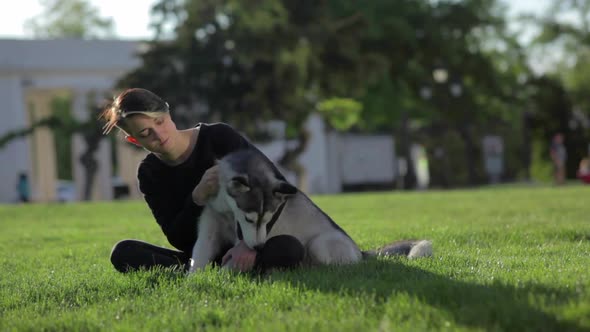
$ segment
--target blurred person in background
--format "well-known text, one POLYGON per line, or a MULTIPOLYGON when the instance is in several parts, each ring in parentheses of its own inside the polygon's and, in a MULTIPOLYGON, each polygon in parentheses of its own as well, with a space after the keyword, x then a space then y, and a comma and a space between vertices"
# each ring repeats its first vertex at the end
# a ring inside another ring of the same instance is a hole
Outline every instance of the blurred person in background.
POLYGON ((20 172, 18 176, 16 187, 19 202, 26 203, 30 202, 30 187, 28 175, 24 172, 20 172))
POLYGON ((590 158, 586 157, 581 160, 579 166, 577 174, 578 178, 583 182, 587 184, 590 184, 590 158))
POLYGON ((553 137, 552 142, 550 148, 550 155, 553 165, 553 173, 554 181, 557 185, 561 185, 565 183, 565 178, 566 170, 565 170, 567 158, 567 152, 564 143, 564 137, 562 133, 556 133, 553 137))
MULTIPOLYGON (((232 152, 242 149, 256 149, 253 145, 229 125, 222 123, 207 124, 202 122, 192 128, 179 130, 170 115, 168 104, 152 92, 144 89, 135 88, 126 90, 116 97, 111 105, 102 112, 101 119, 105 121, 104 131, 105 135, 117 127, 124 135, 126 140, 150 152, 139 165, 137 173, 139 188, 153 215, 169 242, 176 250, 165 248, 134 239, 122 240, 113 247, 110 261, 119 272, 127 272, 142 268, 149 269, 156 266, 178 268, 188 270, 193 247, 196 241, 198 220, 208 200, 216 195, 218 190, 218 173, 217 160, 232 152)), ((216 263, 222 265, 231 258, 233 264, 230 269, 242 272, 291 267, 299 264, 303 258, 304 248, 296 238, 285 235, 270 238, 261 249, 251 249, 242 240, 232 248, 227 248, 221 256, 216 258, 216 263)))

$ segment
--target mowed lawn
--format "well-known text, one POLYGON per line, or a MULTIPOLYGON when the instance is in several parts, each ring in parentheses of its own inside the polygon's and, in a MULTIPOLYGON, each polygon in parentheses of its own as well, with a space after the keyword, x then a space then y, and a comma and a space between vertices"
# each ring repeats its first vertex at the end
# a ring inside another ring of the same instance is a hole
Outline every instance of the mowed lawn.
POLYGON ((502 188, 440 192, 351 194, 312 197, 329 214, 365 249, 375 248, 397 239, 426 238, 433 240, 435 256, 427 259, 381 258, 368 260, 354 266, 305 268, 263 276, 233 275, 214 268, 189 277, 174 271, 143 271, 126 275, 115 272, 109 261, 110 250, 116 241, 126 238, 138 238, 161 245, 169 245, 143 202, 117 202, 59 205, 0 206, 0 331, 63 331, 194 331, 198 330, 265 331, 422 331, 442 330, 496 331, 590 331, 590 187, 569 186, 560 188, 544 187, 502 188))

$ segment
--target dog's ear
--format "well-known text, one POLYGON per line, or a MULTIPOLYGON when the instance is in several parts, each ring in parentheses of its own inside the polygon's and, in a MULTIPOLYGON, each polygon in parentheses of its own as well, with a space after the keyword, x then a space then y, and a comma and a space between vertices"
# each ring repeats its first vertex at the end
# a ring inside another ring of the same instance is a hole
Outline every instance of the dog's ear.
POLYGON ((281 181, 276 187, 272 193, 276 196, 284 197, 285 198, 296 194, 298 190, 296 187, 287 182, 281 181))
POLYGON ((250 191, 250 187, 248 183, 248 181, 246 177, 239 176, 233 178, 229 181, 228 188, 228 193, 232 196, 236 196, 242 193, 244 193, 250 191))

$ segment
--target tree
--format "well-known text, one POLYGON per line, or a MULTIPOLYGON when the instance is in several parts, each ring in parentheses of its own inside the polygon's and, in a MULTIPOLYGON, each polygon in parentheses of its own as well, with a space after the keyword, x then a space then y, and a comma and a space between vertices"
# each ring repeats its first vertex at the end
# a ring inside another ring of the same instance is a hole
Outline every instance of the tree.
MULTIPOLYGON (((54 135, 57 144, 57 139, 58 135, 62 137, 65 145, 65 150, 71 151, 71 136, 78 134, 84 141, 85 145, 85 149, 77 159, 84 168, 83 190, 82 199, 87 201, 91 199, 92 192, 96 178, 96 174, 98 170, 98 162, 94 156, 97 151, 101 142, 104 138, 101 126, 96 119, 98 118, 102 108, 97 102, 99 96, 94 92, 88 92, 86 96, 86 103, 85 108, 89 115, 87 120, 78 120, 72 113, 73 100, 68 97, 54 98, 52 102, 52 116, 48 119, 52 120, 54 135)), ((71 157, 64 160, 57 161, 62 163, 61 168, 66 168, 71 167, 70 163, 71 157)), ((71 156, 68 152, 63 154, 71 156)))
POLYGON ((164 28, 174 26, 173 33, 153 41, 149 50, 142 55, 143 66, 130 73, 120 82, 120 86, 143 86, 167 98, 175 110, 175 120, 190 126, 197 118, 227 121, 254 137, 263 129, 265 120, 277 118, 287 121, 289 135, 300 142, 294 149, 286 152, 280 163, 287 168, 296 169, 296 158, 306 146, 308 139, 303 124, 308 115, 328 100, 348 99, 364 104, 353 130, 388 131, 399 137, 401 154, 409 161, 410 125, 430 126, 457 133, 462 137, 470 184, 477 183, 477 126, 484 125, 487 119, 521 119, 511 106, 515 99, 513 92, 520 74, 527 71, 517 45, 505 35, 503 13, 495 0, 433 1, 420 0, 316 1, 263 0, 252 2, 232 0, 185 1, 175 0, 160 0, 153 9, 155 31, 171 31, 164 28), (433 83, 432 72, 442 65, 451 77, 445 86, 433 83), (449 92, 450 83, 460 84, 460 98, 452 98, 449 92), (425 100, 422 93, 425 87, 430 87, 432 98, 425 100), (504 55, 497 44, 511 50, 509 57, 504 55))
MULTIPOLYGON (((315 110, 317 103, 325 98, 340 97, 337 93, 345 90, 328 83, 321 74, 322 56, 328 57, 325 44, 337 39, 335 31, 347 25, 326 17, 327 1, 312 2, 308 1, 299 2, 270 0, 254 2, 246 2, 234 0, 218 1, 180 1, 163 0, 154 7, 155 17, 164 20, 155 24, 157 32, 170 18, 175 19, 181 10, 187 19, 176 21, 175 39, 153 42, 150 51, 143 55, 144 65, 124 78, 120 84, 124 86, 141 85, 166 97, 175 108, 175 120, 188 125, 194 120, 201 104, 208 112, 199 112, 200 120, 219 119, 230 122, 252 137, 257 137, 263 129, 265 122, 273 118, 280 118, 287 123, 290 136, 296 138, 299 143, 295 148, 285 152, 279 163, 299 174, 302 170, 297 164, 297 157, 306 147, 309 137, 303 126, 308 114, 315 110)), ((349 68, 340 68, 341 73, 349 68)))
POLYGON ((114 37, 114 23, 112 18, 106 18, 100 17, 98 9, 94 7, 86 0, 40 0, 41 4, 44 8, 43 12, 37 16, 29 19, 25 23, 25 30, 32 34, 36 38, 75 38, 92 39, 109 38, 114 37))
MULTIPOLYGON (((396 131, 398 140, 398 151, 409 161, 409 143, 413 137, 410 125, 427 135, 444 137, 458 133, 464 147, 465 167, 468 174, 466 184, 475 184, 482 180, 478 173, 479 149, 477 143, 482 127, 489 130, 489 122, 517 121, 519 110, 516 101, 522 99, 517 93, 518 77, 529 72, 522 49, 506 31, 503 8, 495 1, 481 1, 400 2, 374 1, 364 5, 358 9, 367 11, 370 35, 364 38, 364 44, 373 45, 387 63, 386 69, 376 81, 370 83, 365 99, 364 126, 396 131)), ((436 150, 444 151, 443 140, 438 138, 436 150)))
POLYGON ((529 14, 528 19, 539 27, 540 31, 530 46, 535 50, 541 48, 546 54, 546 49, 551 49, 553 54, 558 54, 545 74, 536 80, 535 86, 538 91, 539 99, 544 103, 538 103, 534 114, 535 138, 543 142, 543 146, 548 149, 549 139, 557 131, 563 132, 566 138, 565 142, 569 157, 567 167, 567 172, 570 177, 576 174, 579 159, 588 155, 588 143, 590 139, 590 109, 588 69, 590 62, 590 0, 566 0, 562 1, 553 1, 544 15, 536 17, 529 14))
POLYGON ((36 122, 29 127, 25 128, 11 130, 3 134, 0 138, 0 149, 4 148, 4 146, 16 139, 26 137, 32 134, 36 129, 45 127, 52 128, 57 127, 57 119, 53 117, 48 117, 50 118, 45 118, 36 122))

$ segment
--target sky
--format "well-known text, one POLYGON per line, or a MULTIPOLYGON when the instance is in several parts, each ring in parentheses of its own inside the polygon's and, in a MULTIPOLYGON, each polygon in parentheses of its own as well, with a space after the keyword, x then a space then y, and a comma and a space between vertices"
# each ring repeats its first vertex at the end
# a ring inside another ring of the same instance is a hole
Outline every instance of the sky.
MULTIPOLYGON (((157 0, 90 0, 91 4, 98 9, 101 17, 112 17, 115 23, 115 32, 117 37, 124 39, 148 39, 152 37, 153 33, 148 29, 150 8, 157 0)), ((0 38, 8 38, 13 39, 32 38, 26 34, 23 27, 26 20, 43 12, 43 8, 38 0, 19 0, 11 2, 9 10, 0 10, 0 38)), ((524 12, 535 12, 540 13, 546 6, 550 0, 504 0, 509 6, 509 14, 514 15, 524 12)))
MULTIPOLYGON (((101 17, 112 17, 115 23, 114 29, 117 37, 124 39, 144 39, 149 38, 154 34, 148 29, 150 9, 157 0, 90 0, 89 2, 98 9, 101 17)), ((0 38, 31 38, 31 36, 27 36, 23 27, 26 20, 42 13, 43 9, 39 0, 20 0, 11 2, 9 10, 0 10, 0 38)))

